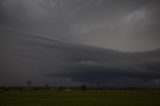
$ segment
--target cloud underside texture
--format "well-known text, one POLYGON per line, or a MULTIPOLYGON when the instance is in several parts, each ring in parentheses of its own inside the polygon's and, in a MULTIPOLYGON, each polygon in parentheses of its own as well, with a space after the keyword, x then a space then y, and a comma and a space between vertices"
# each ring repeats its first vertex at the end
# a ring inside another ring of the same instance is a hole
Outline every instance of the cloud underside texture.
POLYGON ((114 50, 98 48, 94 47, 68 43, 36 35, 28 34, 1 29, 2 36, 0 36, 1 43, 0 47, 2 51, 0 57, 0 75, 1 83, 6 84, 4 83, 15 81, 14 84, 18 83, 22 80, 27 80, 27 78, 33 80, 37 80, 38 84, 41 84, 41 82, 51 82, 53 85, 60 82, 62 85, 66 83, 69 85, 75 84, 72 82, 86 83, 88 84, 118 86, 159 86, 160 82, 160 51, 159 49, 151 51, 145 52, 130 53, 124 52, 114 51, 114 50), (60 80, 54 81, 54 78, 60 78, 60 80), (64 82, 67 78, 71 79, 67 82, 64 82))

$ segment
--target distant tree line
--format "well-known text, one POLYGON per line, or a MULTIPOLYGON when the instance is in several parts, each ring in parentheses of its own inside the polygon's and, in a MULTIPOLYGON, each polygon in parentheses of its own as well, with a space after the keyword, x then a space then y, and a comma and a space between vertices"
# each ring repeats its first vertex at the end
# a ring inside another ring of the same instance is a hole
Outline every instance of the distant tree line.
POLYGON ((88 86, 84 84, 81 85, 76 87, 65 87, 61 86, 57 87, 49 87, 49 85, 47 84, 43 87, 29 87, 31 86, 25 87, 0 87, 0 93, 4 92, 5 91, 17 91, 32 90, 36 90, 34 91, 38 90, 42 90, 47 91, 51 90, 58 91, 90 91, 95 90, 100 91, 115 90, 134 90, 132 91, 137 90, 160 90, 160 88, 148 87, 108 87, 102 86, 104 87, 98 86, 88 86))
POLYGON ((99 91, 112 90, 160 90, 160 86, 159 88, 151 87, 116 87, 100 86, 91 86, 84 84, 81 85, 76 87, 70 87, 72 86, 68 87, 63 86, 55 87, 51 87, 47 84, 42 87, 34 87, 32 86, 32 82, 31 80, 27 80, 26 83, 27 86, 25 87, 15 87, 17 86, 13 87, 4 87, 6 86, 0 87, 0 93, 6 91, 13 91, 18 90, 16 91, 31 90, 42 90, 46 91, 50 90, 59 91, 72 91, 76 90, 83 91, 88 91, 95 90, 99 91))
POLYGON ((0 87, 0 92, 9 91, 13 91, 18 90, 16 91, 31 90, 42 90, 47 91, 51 90, 58 91, 72 91, 76 90, 83 91, 88 91, 95 90, 99 91, 114 90, 160 90, 160 86, 159 88, 157 87, 158 88, 152 87, 111 87, 105 86, 95 85, 97 86, 93 85, 91 86, 90 84, 90 86, 86 84, 83 84, 79 86, 74 87, 70 86, 69 87, 63 86, 56 87, 52 87, 47 84, 42 87, 38 87, 32 86, 32 81, 30 80, 28 80, 24 83, 26 83, 26 86, 24 87, 16 87, 18 86, 12 87, 4 87, 6 86, 0 87))

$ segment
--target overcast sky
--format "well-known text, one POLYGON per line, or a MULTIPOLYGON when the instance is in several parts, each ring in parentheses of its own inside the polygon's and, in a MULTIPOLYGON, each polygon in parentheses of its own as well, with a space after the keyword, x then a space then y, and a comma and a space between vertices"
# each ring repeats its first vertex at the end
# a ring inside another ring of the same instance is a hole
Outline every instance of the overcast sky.
POLYGON ((160 87, 160 10, 160 0, 0 0, 0 77, 0 86, 26 86, 25 82, 29 79, 33 81, 33 86, 43 86, 46 84, 53 86, 76 86, 84 83, 94 85, 123 86, 133 86, 144 87, 149 86, 156 87, 160 87))
POLYGON ((66 42, 85 44, 99 47, 108 48, 124 51, 141 51, 153 49, 160 47, 160 29, 159 31, 160 25, 160 0, 0 0, 0 27, 14 29, 14 30, 28 32, 42 34, 45 36, 48 36, 52 38, 62 40, 66 42))

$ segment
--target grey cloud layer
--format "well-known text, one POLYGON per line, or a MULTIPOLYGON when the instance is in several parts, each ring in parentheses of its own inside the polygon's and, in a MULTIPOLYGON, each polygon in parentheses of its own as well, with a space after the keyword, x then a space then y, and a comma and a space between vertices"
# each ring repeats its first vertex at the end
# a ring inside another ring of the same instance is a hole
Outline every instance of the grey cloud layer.
POLYGON ((159 22, 160 15, 159 0, 120 0, 122 1, 116 0, 2 0, 0 3, 0 16, 1 14, 0 21, 1 27, 7 27, 27 32, 32 32, 41 34, 66 41, 68 42, 84 44, 113 49, 127 51, 140 51, 152 49, 160 47, 160 33, 159 29, 160 25, 160 20, 159 22))
POLYGON ((47 38, 42 36, 36 35, 17 32, 12 31, 4 29, 1 29, 0 32, 1 34, 0 39, 1 43, 0 47, 2 51, 0 57, 0 77, 1 85, 8 85, 11 83, 19 85, 23 85, 26 80, 30 79, 36 82, 37 85, 43 85, 47 83, 51 85, 76 85, 81 83, 96 84, 105 84, 113 86, 160 86, 160 54, 160 50, 158 49, 153 51, 133 53, 120 52, 112 50, 93 47, 68 43, 63 42, 47 38), (8 83, 8 77, 11 80, 8 83))

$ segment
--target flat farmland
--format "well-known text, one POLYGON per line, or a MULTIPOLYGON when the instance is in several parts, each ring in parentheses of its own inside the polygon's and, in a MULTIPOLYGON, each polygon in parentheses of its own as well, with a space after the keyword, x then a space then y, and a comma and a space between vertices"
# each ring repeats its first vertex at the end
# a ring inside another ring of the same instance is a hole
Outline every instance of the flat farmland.
POLYGON ((0 106, 160 106, 160 91, 122 91, 117 90, 113 91, 9 91, 1 92, 0 95, 0 106))

